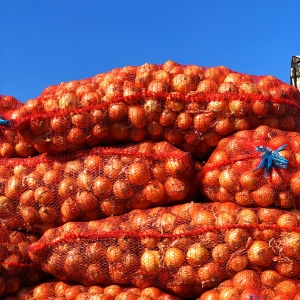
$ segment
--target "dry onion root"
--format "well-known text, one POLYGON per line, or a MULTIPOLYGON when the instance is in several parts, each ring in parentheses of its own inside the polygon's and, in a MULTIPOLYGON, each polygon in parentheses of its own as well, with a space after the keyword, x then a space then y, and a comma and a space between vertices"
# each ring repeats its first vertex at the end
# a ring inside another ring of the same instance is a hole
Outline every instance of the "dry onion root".
POLYGON ((117 142, 137 142, 147 139, 167 141, 199 158, 209 155, 221 138, 240 130, 253 129, 261 125, 287 130, 299 131, 299 103, 300 93, 296 88, 282 82, 273 76, 252 76, 235 72, 223 66, 206 68, 194 65, 182 65, 168 61, 161 65, 147 64, 136 67, 129 66, 112 70, 87 79, 70 81, 46 88, 39 97, 30 101, 16 111, 12 117, 20 135, 41 153, 48 152, 58 153, 75 151, 87 147, 117 142))
POLYGON ((277 206, 286 209, 300 206, 300 134, 296 132, 283 131, 265 126, 260 126, 254 130, 244 130, 222 140, 214 151, 198 176, 199 181, 199 185, 204 195, 213 201, 232 201, 242 206, 253 206, 262 207, 277 206), (269 168, 267 162, 270 157, 272 161, 269 168), (268 156, 265 151, 269 152, 268 156))
POLYGON ((20 300, 24 299, 29 300, 62 300, 66 299, 87 300, 120 300, 124 299, 135 300, 179 300, 179 298, 171 295, 156 287, 139 288, 133 287, 126 287, 118 285, 110 285, 104 286, 94 285, 89 287, 77 284, 60 281, 50 281, 41 283, 29 288, 22 288, 13 296, 3 300, 20 300))
POLYGON ((28 248, 30 244, 37 241, 38 237, 34 235, 24 234, 17 231, 11 231, 1 227, 0 230, 0 294, 1 300, 3 296, 12 294, 18 291, 22 287, 37 284, 43 277, 43 271, 33 264, 28 255, 28 248))
POLYGON ((195 164, 189 153, 179 150, 167 142, 157 142, 145 141, 131 146, 127 145, 112 148, 100 147, 62 155, 47 155, 43 154, 32 158, 3 160, 0 167, 0 223, 7 228, 28 230, 41 233, 48 229, 62 224, 69 221, 90 221, 114 215, 120 215, 136 208, 142 209, 186 201, 199 193, 194 182, 196 175, 195 164))
POLYGON ((147 210, 134 210, 125 215, 111 217, 101 220, 82 223, 68 223, 60 227, 48 230, 39 241, 30 246, 29 253, 32 260, 46 271, 62 280, 72 280, 86 285, 101 284, 113 284, 134 285, 138 287, 154 286, 165 289, 179 297, 197 297, 240 272, 249 269, 262 271, 270 269, 277 271, 281 276, 291 279, 299 278, 300 270, 300 242, 299 215, 277 209, 261 208, 257 209, 243 208, 230 202, 206 204, 188 203, 164 208, 158 207, 147 210))

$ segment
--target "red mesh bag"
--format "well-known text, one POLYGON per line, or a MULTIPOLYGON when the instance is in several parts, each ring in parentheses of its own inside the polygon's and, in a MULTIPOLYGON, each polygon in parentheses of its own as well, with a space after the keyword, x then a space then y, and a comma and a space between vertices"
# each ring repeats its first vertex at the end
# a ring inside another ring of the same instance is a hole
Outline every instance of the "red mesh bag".
POLYGON ((121 216, 113 216, 106 219, 88 222, 74 223, 70 222, 60 227, 48 230, 39 241, 30 246, 29 253, 32 260, 47 272, 62 280, 72 280, 86 285, 101 284, 114 284, 133 285, 139 287, 154 286, 165 289, 179 297, 198 297, 205 291, 210 289, 239 272, 248 269, 259 271, 270 269, 276 270, 280 275, 290 278, 299 278, 300 274, 300 238, 299 221, 296 214, 273 208, 261 208, 257 209, 243 208, 233 203, 216 203, 211 204, 189 203, 167 207, 158 207, 147 210, 135 210, 121 216))
POLYGON ((101 286, 95 285, 89 287, 73 283, 58 281, 48 281, 29 288, 23 288, 14 296, 3 299, 6 300, 58 300, 110 300, 162 300, 180 300, 180 299, 167 293, 160 289, 155 287, 140 288, 115 285, 101 286))
POLYGON ((146 139, 165 140, 200 158, 210 154, 221 138, 239 130, 253 129, 261 125, 266 125, 284 130, 299 131, 299 106, 300 92, 294 87, 284 83, 272 76, 254 76, 238 73, 221 66, 208 68, 194 65, 182 65, 168 61, 162 65, 146 64, 136 67, 128 66, 111 70, 110 72, 99 74, 87 79, 67 82, 46 88, 38 98, 32 100, 14 114, 13 122, 19 133, 41 153, 48 152, 56 153, 67 152, 103 144, 118 142, 136 142, 146 139))
POLYGON ((296 300, 300 299, 300 287, 299 280, 293 280, 283 277, 277 272, 273 270, 266 270, 262 272, 258 272, 251 270, 246 270, 239 272, 231 279, 225 281, 215 288, 202 294, 197 300, 217 300, 225 299, 254 300, 296 300))
POLYGON ((14 112, 24 106, 25 105, 12 96, 2 95, 0 95, 0 107, 1 117, 5 119, 9 119, 12 117, 14 112))
POLYGON ((43 154, 32 158, 19 159, 2 159, 0 169, 0 222, 7 228, 28 230, 40 233, 69 221, 86 221, 98 219, 113 215, 120 215, 136 208, 146 208, 167 205, 178 202, 187 201, 199 193, 194 182, 196 177, 195 165, 189 153, 179 150, 167 142, 144 142, 135 145, 110 148, 100 147, 57 156, 43 154))
POLYGON ((4 295, 8 295, 16 292, 21 287, 36 284, 43 278, 43 271, 34 265, 31 261, 28 255, 28 248, 31 243, 37 241, 38 237, 15 231, 10 231, 0 226, 0 296, 2 300, 4 295))
POLYGON ((26 157, 34 155, 36 151, 34 147, 23 140, 17 133, 16 129, 11 127, 10 119, 14 117, 14 112, 24 106, 24 104, 20 102, 15 98, 11 96, 0 96, 0 157, 4 158, 15 157, 26 157))
POLYGON ((300 201, 300 134, 295 132, 291 132, 283 131, 265 126, 261 126, 256 129, 251 131, 241 131, 230 137, 225 138, 221 141, 204 166, 198 176, 200 188, 207 197, 213 201, 232 201, 243 206, 259 206, 265 207, 275 205, 284 208, 299 207, 300 201))

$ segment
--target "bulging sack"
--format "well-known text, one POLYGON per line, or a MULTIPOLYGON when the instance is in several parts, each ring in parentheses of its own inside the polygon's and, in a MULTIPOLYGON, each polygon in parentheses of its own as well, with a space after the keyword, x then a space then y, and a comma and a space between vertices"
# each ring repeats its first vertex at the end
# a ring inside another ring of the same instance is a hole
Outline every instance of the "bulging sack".
POLYGON ((37 284, 44 276, 42 270, 33 264, 28 255, 28 248, 30 244, 37 241, 38 237, 30 234, 26 234, 16 231, 10 231, 0 226, 0 294, 1 300, 3 296, 12 294, 18 291, 22 287, 37 284))
POLYGON ((99 74, 87 79, 70 81, 46 88, 38 98, 28 100, 24 106, 15 112, 12 118, 14 126, 25 140, 36 148, 39 153, 50 152, 55 153, 70 152, 88 147, 119 142, 136 142, 147 139, 168 141, 183 150, 190 152, 196 157, 201 158, 209 155, 221 138, 243 129, 253 129, 261 125, 267 125, 284 130, 299 131, 299 106, 300 92, 294 87, 284 83, 273 76, 253 76, 235 72, 223 66, 206 68, 195 65, 182 65, 168 61, 161 65, 145 64, 137 67, 129 66, 114 69, 109 72, 99 74))
POLYGON ((133 285, 139 287, 154 286, 165 289, 179 297, 198 297, 203 293, 239 272, 248 269, 263 271, 269 269, 276 270, 281 276, 289 278, 299 278, 300 274, 300 233, 298 215, 278 209, 263 208, 255 209, 243 208, 233 203, 211 203, 211 204, 189 203, 167 207, 158 207, 146 210, 135 210, 121 216, 115 216, 96 221, 76 223, 71 222, 57 228, 51 229, 44 233, 40 240, 30 246, 29 253, 32 260, 43 269, 61 280, 72 280, 85 285, 102 284, 112 284, 133 285))
POLYGON ((202 294, 197 300, 226 299, 253 300, 263 299, 264 300, 274 299, 291 300, 289 299, 297 300, 300 296, 300 291, 299 280, 293 280, 282 277, 279 273, 273 270, 265 270, 262 272, 258 272, 251 270, 246 270, 239 272, 232 278, 225 281, 215 288, 202 294))
POLYGON ((124 299, 137 300, 180 300, 180 299, 167 293, 160 289, 155 287, 140 288, 117 285, 112 285, 104 286, 94 285, 89 287, 77 284, 60 281, 50 281, 46 282, 43 282, 32 287, 28 288, 23 288, 10 300, 24 300, 22 299, 31 300, 63 300, 67 299, 86 300, 120 300, 124 299))
POLYGON ((120 215, 136 208, 143 209, 155 206, 162 206, 187 201, 195 197, 199 192, 195 183, 196 173, 195 164, 190 154, 180 150, 166 142, 156 142, 146 141, 133 145, 115 147, 96 147, 92 149, 78 151, 71 154, 52 155, 42 154, 32 158, 18 159, 1 159, 0 174, 0 223, 8 229, 21 229, 41 233, 48 229, 62 224, 69 221, 87 221, 99 219, 113 215, 120 215))
POLYGON ((283 131, 265 126, 261 126, 256 129, 251 131, 241 131, 230 137, 225 138, 221 141, 204 166, 198 176, 200 189, 202 190, 203 194, 213 201, 232 201, 243 206, 255 206, 266 207, 275 205, 284 208, 300 207, 300 134, 296 132, 283 131))

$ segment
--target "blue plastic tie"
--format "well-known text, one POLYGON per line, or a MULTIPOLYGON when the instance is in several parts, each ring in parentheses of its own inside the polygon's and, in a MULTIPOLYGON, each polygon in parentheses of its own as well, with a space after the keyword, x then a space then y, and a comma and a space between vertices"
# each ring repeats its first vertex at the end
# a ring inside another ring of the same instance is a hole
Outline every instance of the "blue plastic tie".
POLYGON ((262 152, 262 160, 259 165, 254 171, 255 171, 261 168, 265 168, 266 170, 264 177, 267 178, 270 170, 273 167, 279 167, 285 169, 286 169, 288 164, 289 160, 283 157, 279 154, 280 151, 286 148, 286 143, 275 150, 273 150, 267 147, 263 146, 257 146, 255 151, 262 152))
POLYGON ((1 118, 0 119, 0 125, 10 126, 11 124, 12 123, 8 120, 5 120, 1 118))
POLYGON ((250 300, 254 300, 259 300, 257 296, 254 298, 256 299, 254 299, 252 295, 250 295, 250 300))

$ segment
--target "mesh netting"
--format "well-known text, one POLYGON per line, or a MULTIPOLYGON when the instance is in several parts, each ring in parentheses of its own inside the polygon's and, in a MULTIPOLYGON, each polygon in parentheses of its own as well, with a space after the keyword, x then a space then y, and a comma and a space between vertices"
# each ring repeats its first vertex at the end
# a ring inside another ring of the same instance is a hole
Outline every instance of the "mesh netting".
POLYGON ((24 106, 25 105, 12 96, 2 95, 0 95, 0 115, 5 119, 11 119, 9 118, 13 117, 13 113, 24 106))
POLYGON ((202 294, 197 300, 236 300, 234 299, 243 300, 300 300, 300 287, 299 280, 291 280, 280 275, 277 271, 271 270, 265 270, 262 272, 258 272, 251 270, 246 270, 239 272, 231 279, 225 281, 215 288, 202 294))
POLYGON ((138 144, 111 148, 97 147, 68 154, 55 155, 55 156, 43 154, 30 158, 2 159, 0 169, 0 222, 7 228, 28 230, 41 233, 48 229, 62 224, 69 221, 88 221, 102 218, 113 215, 120 215, 136 208, 144 209, 155 206, 162 206, 185 201, 194 197, 199 193, 195 183, 196 173, 195 164, 189 153, 179 150, 167 142, 149 142, 145 141, 138 144))
POLYGON ((86 287, 82 285, 60 281, 51 281, 47 282, 41 283, 33 287, 21 289, 16 295, 4 300, 56 300, 129 300, 178 300, 180 299, 169 294, 158 288, 154 287, 141 288, 120 286, 121 285, 95 286, 86 287))
POLYGON ((284 130, 299 131, 299 106, 300 92, 294 87, 284 83, 273 76, 254 76, 238 73, 222 66, 207 68, 194 65, 182 65, 168 61, 162 65, 146 64, 136 67, 129 66, 112 70, 87 79, 67 82, 46 88, 38 98, 31 100, 13 114, 14 124, 21 136, 41 153, 48 152, 58 153, 68 152, 98 145, 116 142, 140 141, 146 139, 165 140, 192 154, 196 157, 202 158, 211 152, 221 138, 240 130, 255 128, 260 125, 266 125, 284 130))
POLYGON ((32 260, 60 280, 71 280, 86 285, 105 285, 112 284, 133 285, 139 287, 155 286, 166 290, 180 297, 196 297, 241 271, 249 269, 261 272, 268 269, 275 270, 282 276, 289 278, 299 278, 300 272, 300 233, 298 215, 278 209, 262 208, 257 209, 243 208, 233 203, 216 203, 211 204, 189 203, 167 207, 158 207, 147 210, 135 210, 121 216, 115 216, 96 221, 76 223, 68 223, 60 227, 48 230, 39 241, 30 246, 29 253, 32 260))
POLYGON ((300 201, 300 133, 283 131, 265 126, 261 126, 256 129, 251 131, 241 131, 229 137, 225 138, 221 141, 204 166, 198 177, 200 186, 204 194, 213 201, 232 201, 243 206, 254 206, 265 207, 275 205, 284 208, 299 207, 300 201))
POLYGON ((36 284, 43 278, 43 271, 32 263, 28 254, 28 248, 30 244, 39 240, 36 236, 15 231, 10 231, 1 227, 0 228, 0 297, 14 293, 21 287, 36 284))
POLYGON ((15 157, 26 157, 34 155, 37 152, 34 147, 23 140, 17 133, 16 129, 12 128, 7 121, 12 118, 15 111, 22 108, 24 105, 12 96, 0 96, 0 157, 4 158, 15 157))

